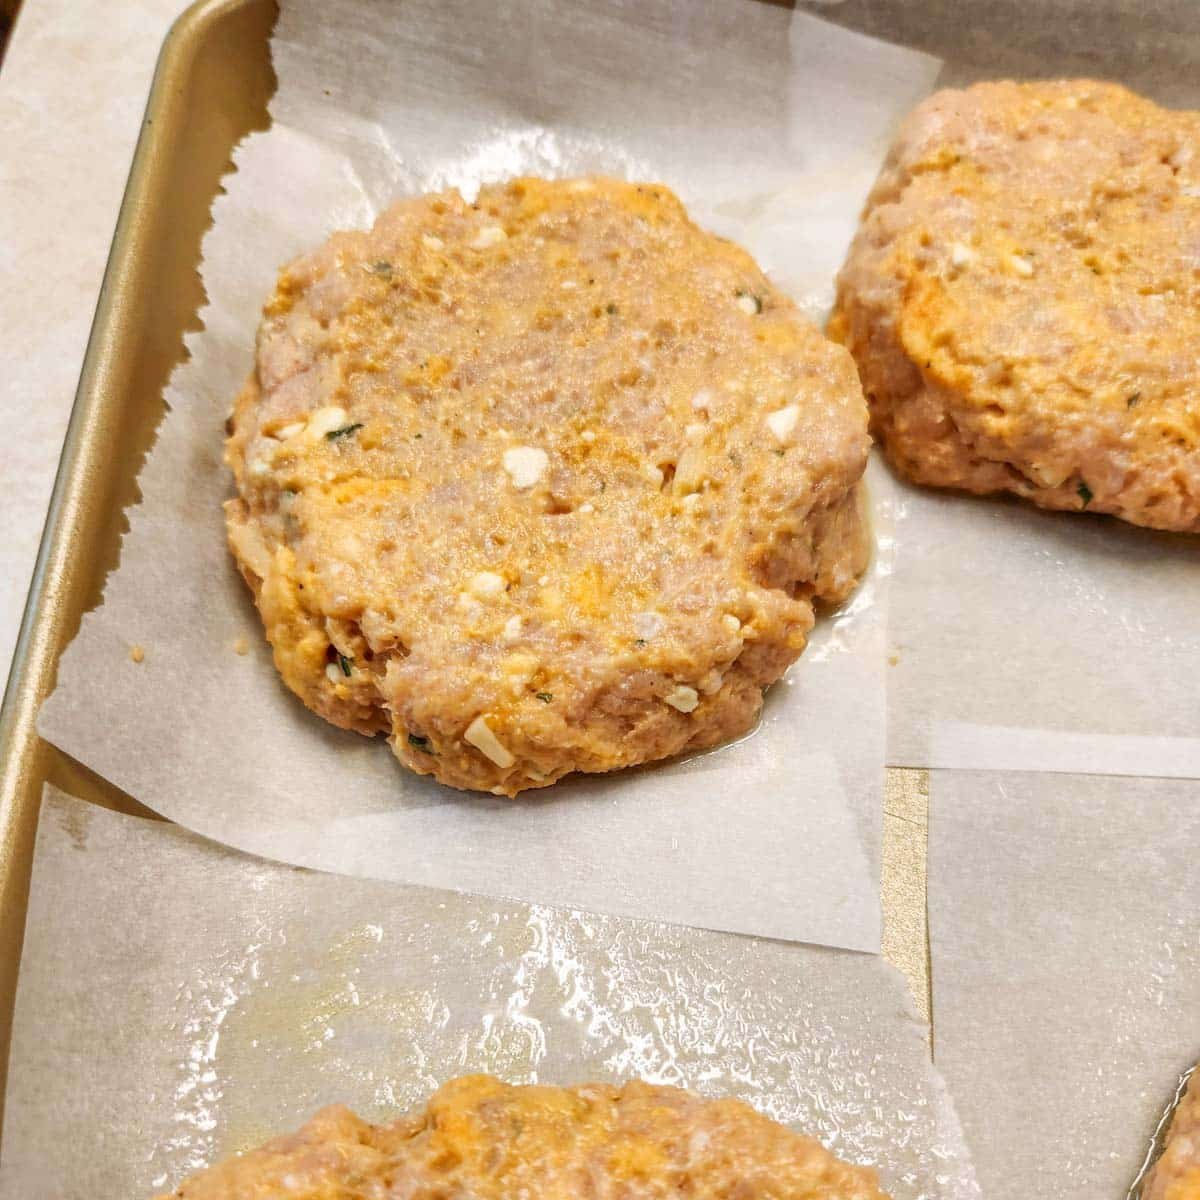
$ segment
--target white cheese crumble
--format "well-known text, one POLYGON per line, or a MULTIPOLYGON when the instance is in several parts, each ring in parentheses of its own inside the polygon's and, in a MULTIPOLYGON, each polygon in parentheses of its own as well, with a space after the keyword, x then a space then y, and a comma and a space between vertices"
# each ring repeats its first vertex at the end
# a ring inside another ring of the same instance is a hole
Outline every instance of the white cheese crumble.
POLYGON ((692 408, 698 410, 707 410, 713 398, 712 392, 707 389, 702 389, 695 394, 691 401, 692 408))
POLYGON ((678 458, 673 484, 674 491, 678 494, 684 494, 700 491, 707 476, 707 460, 702 448, 689 445, 678 458))
POLYGON ((306 424, 307 433, 313 438, 317 439, 332 431, 344 426, 347 422, 347 413, 343 408, 335 406, 318 408, 309 417, 306 424))
POLYGON ((1053 488, 1061 486, 1069 476, 1070 468, 1061 464, 1043 464, 1031 461, 1024 469, 1044 487, 1053 488))
POLYGON ((247 468, 248 474, 252 477, 261 477, 267 475, 271 469, 271 464, 263 458, 255 458, 250 460, 247 468))
POLYGON ((660 614, 648 611, 644 611, 634 615, 632 622, 634 630, 638 638, 649 640, 654 638, 660 634, 665 626, 664 618, 660 614))
POLYGON ((975 256, 971 249, 962 243, 958 242, 954 242, 951 246, 950 257, 951 264, 956 268, 961 269, 967 266, 973 261, 975 256))
POLYGON ((511 767, 515 761, 515 757, 496 737, 483 716, 477 716, 466 729, 464 736, 465 740, 496 765, 503 769, 511 767))
POLYGON ((533 655, 516 653, 508 656, 502 662, 501 667, 513 690, 520 690, 532 677, 539 665, 538 660, 533 655))
POLYGON ((338 662, 331 662, 326 665, 325 672, 330 683, 336 685, 342 683, 347 677, 341 669, 338 662))
POLYGON ((793 404, 769 414, 766 418, 766 423, 778 441, 785 442, 796 427, 800 413, 799 405, 793 404))
POLYGON ((589 502, 585 502, 584 504, 580 505, 577 511, 581 514, 591 514, 595 512, 594 506, 589 502))
POLYGON ((700 503, 702 498, 699 492, 692 492, 682 497, 680 503, 687 509, 694 509, 700 503))
POLYGON ((481 571, 473 576, 468 586, 471 593, 480 599, 491 599, 505 592, 505 582, 502 576, 494 572, 488 571, 481 571))
POLYGON ((422 244, 428 249, 432 251, 441 251, 444 247, 444 242, 438 237, 431 235, 423 235, 422 240, 422 244))
POLYGON ((519 490, 526 490, 535 486, 541 479, 548 465, 548 454, 540 448, 525 446, 516 446, 505 451, 502 460, 504 469, 509 475, 514 486, 519 490))
POLYGON ((581 441, 587 444, 592 444, 596 439, 596 433, 592 430, 584 430, 580 435, 581 441))
POLYGON ((1031 277, 1034 273, 1034 265, 1028 258, 1015 254, 1010 256, 1009 262, 1013 270, 1019 275, 1023 277, 1031 277))
POLYGON ((569 280, 563 280, 560 284, 560 288, 563 290, 572 290, 576 289, 578 285, 576 281, 568 279, 569 280))
POLYGON ((227 533, 239 559, 243 560, 259 578, 267 578, 274 557, 257 527, 246 524, 231 524, 227 533))
POLYGON ((691 713, 697 706, 699 702, 699 696, 696 689, 686 685, 676 685, 672 691, 665 697, 665 703, 683 713, 691 713))
POLYGON ((513 641, 520 637, 522 630, 523 622, 521 616, 513 616, 506 621, 503 630, 503 636, 506 641, 513 641))
POLYGON ((484 611, 483 607, 478 600, 465 591, 460 591, 456 599, 457 605, 463 612, 467 620, 473 623, 481 617, 484 611))
POLYGON ((281 441, 286 441, 302 432, 305 428, 305 422, 293 422, 277 430, 272 436, 281 441))
POLYGON ((727 613, 722 616, 722 623, 728 632, 735 634, 739 632, 741 628, 741 622, 735 615, 727 613))
POLYGON ((647 464, 643 472, 646 479, 657 487, 661 487, 664 479, 664 475, 661 469, 653 464, 647 464))
POLYGON ((744 294, 737 298, 737 306, 745 313, 749 315, 754 315, 760 311, 759 304, 754 297, 748 294, 744 294))
POLYGON ((507 234, 502 227, 495 225, 483 227, 471 242, 472 248, 483 249, 499 244, 507 240, 507 234))

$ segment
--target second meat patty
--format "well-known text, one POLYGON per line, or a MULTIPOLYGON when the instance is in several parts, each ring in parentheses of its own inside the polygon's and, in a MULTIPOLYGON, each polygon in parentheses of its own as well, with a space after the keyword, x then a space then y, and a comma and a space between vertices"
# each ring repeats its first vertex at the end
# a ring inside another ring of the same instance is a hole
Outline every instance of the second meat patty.
POLYGON ((1011 491, 1047 508, 1110 513, 1140 525, 1179 531, 1200 530, 1200 114, 1168 111, 1116 85, 1079 80, 1021 84, 1001 81, 934 95, 909 116, 881 174, 840 278, 838 307, 829 331, 851 349, 860 367, 876 433, 894 465, 917 482, 978 492, 1011 491))

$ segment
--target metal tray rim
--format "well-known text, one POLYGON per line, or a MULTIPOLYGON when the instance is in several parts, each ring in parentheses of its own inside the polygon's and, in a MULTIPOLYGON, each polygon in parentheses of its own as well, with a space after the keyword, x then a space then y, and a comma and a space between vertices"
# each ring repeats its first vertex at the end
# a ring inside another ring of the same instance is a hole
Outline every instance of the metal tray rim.
POLYGON ((74 634, 87 584, 77 566, 86 559, 90 540, 111 512, 90 500, 102 478, 106 436, 111 438, 128 395, 121 377, 123 338, 136 319, 136 298, 145 256, 166 227, 154 204, 173 170, 172 136, 186 107, 187 83, 195 71, 206 40, 226 17, 268 6, 272 22, 277 8, 272 0, 195 0, 172 22, 159 51, 115 226, 0 709, 0 1121, 2 1117, 12 1013, 23 937, 30 868, 42 788, 51 760, 50 748, 37 736, 36 721, 40 704, 52 687, 59 654, 74 634))

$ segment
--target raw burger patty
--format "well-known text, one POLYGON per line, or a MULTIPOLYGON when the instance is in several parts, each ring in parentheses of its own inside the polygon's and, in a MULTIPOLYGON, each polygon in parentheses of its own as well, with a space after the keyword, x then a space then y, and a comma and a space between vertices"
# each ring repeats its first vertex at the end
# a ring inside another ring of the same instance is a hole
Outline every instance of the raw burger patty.
POLYGON ((1151 1172, 1142 1193, 1143 1200, 1200 1200, 1200 1072, 1195 1072, 1187 1090, 1173 1117, 1163 1153, 1151 1172))
POLYGON ((1047 508, 1106 512, 1137 524, 1178 531, 1200 531, 1200 114, 1164 110, 1118 86, 1084 80, 1032 84, 992 83, 934 95, 909 117, 875 187, 840 279, 838 306, 829 331, 855 354, 870 405, 874 432, 899 471, 921 483, 979 492, 1011 491, 1047 508))
POLYGON ((872 1172, 841 1163, 815 1141, 794 1133, 735 1100, 705 1100, 678 1089, 634 1082, 619 1089, 599 1084, 570 1089, 542 1086, 511 1087, 487 1076, 455 1079, 435 1094, 424 1111, 383 1126, 371 1126, 343 1107, 326 1108, 299 1132, 198 1174, 173 1193, 174 1200, 333 1200, 444 1200, 449 1197, 495 1200, 529 1197, 533 1200, 638 1200, 719 1197, 755 1200, 886 1200, 872 1172))
POLYGON ((283 270, 259 331, 256 371, 237 400, 227 452, 240 495, 227 506, 230 545, 256 597, 283 681, 327 721, 368 734, 385 730, 403 763, 455 786, 511 795, 576 771, 605 771, 719 743, 753 724, 766 687, 802 652, 817 600, 842 600, 865 565, 868 544, 858 491, 868 446, 866 407, 851 357, 804 321, 743 250, 696 228, 667 189, 599 179, 555 183, 528 179, 483 189, 475 205, 450 192, 399 202, 368 232, 343 233, 283 270))

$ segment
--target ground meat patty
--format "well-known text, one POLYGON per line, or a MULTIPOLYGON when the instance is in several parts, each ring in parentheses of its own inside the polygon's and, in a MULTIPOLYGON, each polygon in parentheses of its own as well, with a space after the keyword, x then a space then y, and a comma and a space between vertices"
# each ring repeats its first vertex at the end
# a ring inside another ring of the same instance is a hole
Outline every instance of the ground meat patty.
POLYGON ((369 1200, 443 1200, 448 1197, 496 1200, 529 1197, 539 1200, 677 1200, 681 1196, 776 1200, 886 1200, 872 1172, 841 1163, 814 1140, 796 1134, 735 1100, 705 1100, 675 1088, 633 1082, 619 1089, 599 1084, 570 1089, 542 1086, 511 1087, 487 1076, 455 1079, 435 1094, 424 1111, 384 1126, 371 1126, 343 1107, 326 1108, 299 1132, 194 1176, 174 1193, 175 1200, 369 1200))
POLYGON ((1162 1155, 1150 1173, 1142 1192, 1143 1200, 1200 1200, 1200 1071, 1192 1075, 1188 1089, 1174 1115, 1162 1155))
POLYGON ((335 724, 369 734, 385 730, 403 763, 455 786, 507 794, 551 783, 569 771, 604 771, 715 744, 751 726, 763 692, 803 650, 816 602, 845 598, 865 564, 868 546, 858 487, 868 448, 866 407, 851 357, 803 320, 743 250, 696 228, 669 190, 602 179, 550 182, 527 179, 484 189, 474 205, 452 192, 399 202, 368 232, 344 233, 283 270, 259 332, 256 371, 237 400, 227 452, 240 495, 227 506, 230 544, 257 600, 282 678, 310 707, 335 724))
POLYGON ((1022 84, 999 82, 935 94, 909 117, 875 187, 840 279, 838 305, 830 330, 857 358, 877 435, 896 468, 918 482, 979 492, 1011 491, 1047 508, 1107 512, 1144 526, 1194 532, 1200 525, 1200 114, 1166 111, 1118 86, 1084 80, 1022 84))

